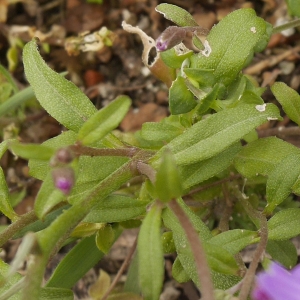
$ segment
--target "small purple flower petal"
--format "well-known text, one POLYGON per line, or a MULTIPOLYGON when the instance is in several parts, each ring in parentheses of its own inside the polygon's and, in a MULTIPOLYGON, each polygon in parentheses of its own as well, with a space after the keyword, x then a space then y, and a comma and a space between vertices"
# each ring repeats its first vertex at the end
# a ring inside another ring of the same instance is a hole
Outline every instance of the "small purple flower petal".
POLYGON ((184 28, 179 27, 175 26, 169 26, 168 28, 164 30, 162 34, 160 35, 156 41, 156 49, 159 51, 165 51, 172 48, 182 42, 185 37, 187 33, 186 29, 184 28))
POLYGON ((55 184, 56 188, 60 189, 64 194, 69 194, 69 193, 71 189, 73 184, 72 185, 72 181, 71 183, 67 178, 61 177, 56 179, 56 183, 55 184))
POLYGON ((278 264, 272 263, 267 271, 260 273, 257 277, 256 281, 256 285, 252 293, 252 299, 255 300, 298 300, 300 293, 300 282, 298 276, 293 276, 293 273, 299 274, 299 270, 297 266, 292 272, 289 272, 282 267, 278 264))
POLYGON ((156 43, 156 47, 158 51, 163 51, 167 50, 167 41, 162 42, 164 41, 162 41, 162 36, 161 36, 157 39, 156 43))
POLYGON ((65 194, 69 194, 74 184, 74 172, 72 168, 68 167, 63 167, 59 168, 52 170, 52 175, 55 187, 60 190, 65 194))

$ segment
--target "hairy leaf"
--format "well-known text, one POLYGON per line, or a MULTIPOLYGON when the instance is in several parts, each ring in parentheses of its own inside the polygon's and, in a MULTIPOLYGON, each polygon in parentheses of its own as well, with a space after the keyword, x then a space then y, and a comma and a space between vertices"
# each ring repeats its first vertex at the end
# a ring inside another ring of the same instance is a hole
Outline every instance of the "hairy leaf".
POLYGON ((161 206, 154 204, 151 209, 148 213, 143 221, 139 234, 138 241, 138 250, 139 268, 140 284, 142 291, 145 300, 158 300, 160 295, 163 283, 164 271, 163 262, 163 251, 161 241, 161 206))
POLYGON ((45 62, 39 54, 35 40, 33 40, 26 44, 23 51, 23 58, 25 73, 28 80, 33 89, 38 100, 48 113, 54 117, 58 121, 69 129, 76 132, 80 129, 84 122, 96 112, 96 109, 91 102, 75 85, 58 74, 48 67, 45 62))

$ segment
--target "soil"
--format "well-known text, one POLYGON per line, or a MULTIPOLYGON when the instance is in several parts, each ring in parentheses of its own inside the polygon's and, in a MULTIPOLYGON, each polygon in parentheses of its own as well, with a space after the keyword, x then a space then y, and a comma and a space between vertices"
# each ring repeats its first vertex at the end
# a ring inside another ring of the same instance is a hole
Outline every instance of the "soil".
MULTIPOLYGON (((138 36, 125 32, 121 26, 122 19, 133 26, 138 26, 155 40, 163 30, 172 23, 155 11, 155 6, 162 1, 138 0, 109 1, 104 0, 102 5, 82 0, 43 0, 21 1, 10 5, 8 1, 0 1, 0 63, 11 70, 12 75, 20 89, 28 86, 23 70, 21 44, 31 40, 34 35, 38 35, 44 47, 40 48, 41 54, 49 66, 58 72, 68 71, 67 77, 83 90, 98 109, 104 106, 120 94, 128 95, 133 100, 133 107, 120 125, 120 129, 126 132, 132 132, 138 130, 144 122, 160 120, 168 115, 168 88, 151 74, 143 64, 141 57, 143 46, 138 36), (70 42, 81 36, 83 32, 95 32, 105 25, 114 35, 112 47, 104 46, 101 50, 94 52, 83 52, 70 49, 70 42), (15 67, 8 61, 7 54, 13 47, 15 52, 15 67)), ((262 87, 269 87, 274 81, 282 81, 299 91, 300 82, 299 45, 299 32, 295 31, 289 37, 279 34, 273 35, 267 49, 255 56, 252 63, 245 71, 256 79, 262 87)), ((246 7, 253 7, 258 15, 274 25, 283 20, 290 20, 284 0, 247 1, 243 0, 174 0, 165 2, 177 5, 188 10, 202 27, 209 29, 226 15, 234 10, 246 7)), ((18 115, 4 116, 0 122, 0 126, 10 133, 16 130, 22 142, 40 143, 61 133, 65 129, 35 103, 31 102, 18 111, 18 115)), ((18 214, 22 214, 32 210, 35 197, 41 183, 29 177, 27 162, 21 159, 15 159, 7 152, 1 160, 1 165, 4 170, 10 191, 23 192, 23 200, 15 208, 18 214)), ((78 299, 89 299, 88 288, 98 278, 100 268, 114 276, 127 255, 138 232, 131 230, 124 233, 114 246, 112 251, 73 288, 78 299)), ((198 299, 197 291, 191 283, 179 284, 172 280, 171 267, 174 257, 170 256, 166 258, 166 276, 164 290, 161 299, 198 299)), ((260 136, 277 135, 300 147, 299 132, 287 133, 278 128, 288 128, 295 125, 285 116, 282 122, 271 122, 258 128, 260 136)), ((20 242, 20 240, 7 242, 0 256, 9 262, 13 259, 20 242)), ((59 260, 70 249, 66 246, 51 263, 48 271, 52 270, 59 260)), ((276 102, 268 88, 262 97, 267 102, 276 102)), ((9 221, 1 215, 0 224, 5 225, 9 221)))

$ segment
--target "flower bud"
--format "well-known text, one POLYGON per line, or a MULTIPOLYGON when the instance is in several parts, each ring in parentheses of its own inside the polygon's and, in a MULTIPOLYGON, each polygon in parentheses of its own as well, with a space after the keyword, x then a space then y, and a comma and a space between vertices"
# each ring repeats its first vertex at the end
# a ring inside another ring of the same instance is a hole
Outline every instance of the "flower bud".
POLYGON ((183 40, 186 36, 187 32, 185 28, 183 28, 175 26, 169 26, 166 30, 165 29, 161 35, 160 35, 156 41, 156 47, 158 51, 165 51, 172 48, 182 42, 183 40))
POLYGON ((52 175, 55 187, 60 190, 66 195, 68 195, 70 192, 74 184, 75 180, 74 170, 72 168, 68 167, 60 167, 62 168, 57 168, 52 170, 52 175))
POLYGON ((65 165, 71 163, 74 158, 73 153, 67 148, 61 148, 57 150, 55 154, 52 158, 50 164, 52 166, 65 165))

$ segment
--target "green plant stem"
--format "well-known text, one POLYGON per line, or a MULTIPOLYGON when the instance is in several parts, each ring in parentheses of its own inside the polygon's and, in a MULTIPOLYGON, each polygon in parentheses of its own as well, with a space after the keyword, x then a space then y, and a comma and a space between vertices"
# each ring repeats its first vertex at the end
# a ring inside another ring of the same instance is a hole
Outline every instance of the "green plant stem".
POLYGON ((34 222, 38 219, 34 211, 31 211, 21 216, 20 217, 20 218, 10 225, 0 234, 0 247, 11 238, 18 232, 26 226, 34 222))
POLYGON ((140 161, 141 162, 137 162, 137 170, 138 170, 140 174, 147 176, 152 183, 154 183, 156 178, 156 171, 149 165, 145 163, 140 161))
POLYGON ((273 34, 281 32, 288 29, 300 26, 300 19, 296 19, 296 20, 291 21, 282 25, 274 27, 272 33, 273 34))
POLYGON ((213 285, 210 270, 206 258, 205 253, 198 235, 196 231, 188 217, 184 211, 180 206, 174 198, 168 204, 171 209, 178 219, 184 230, 190 245, 195 261, 197 269, 199 279, 202 288, 201 291, 202 296, 201 300, 214 300, 214 289, 213 285))
POLYGON ((78 145, 73 145, 69 146, 69 148, 76 156, 80 156, 84 155, 85 156, 118 156, 133 157, 139 150, 140 149, 134 147, 126 148, 119 148, 115 149, 105 148, 95 148, 84 146, 77 144, 78 145))
POLYGON ((235 193, 240 201, 241 201, 244 208, 247 213, 252 220, 258 220, 260 225, 260 241, 256 249, 252 260, 244 278, 243 277, 243 282, 241 290, 239 294, 239 300, 246 300, 250 291, 255 275, 255 273, 261 257, 265 250, 267 245, 268 235, 267 221, 266 216, 262 213, 254 209, 251 205, 246 199, 245 195, 236 188, 235 189, 235 193))
POLYGON ((31 300, 39 300, 39 292, 44 272, 50 256, 56 247, 58 249, 57 245, 61 245, 63 241, 71 232, 80 221, 89 213, 90 209, 101 201, 102 201, 112 192, 118 189, 121 185, 126 183, 129 179, 133 177, 132 165, 133 161, 127 163, 111 174, 97 185, 87 198, 80 202, 75 204, 67 210, 62 213, 52 224, 38 235, 38 243, 40 247, 42 255, 35 255, 35 263, 31 264, 28 270, 28 274, 26 277, 26 284, 23 290, 22 299, 27 300, 29 295, 31 296, 31 300))

